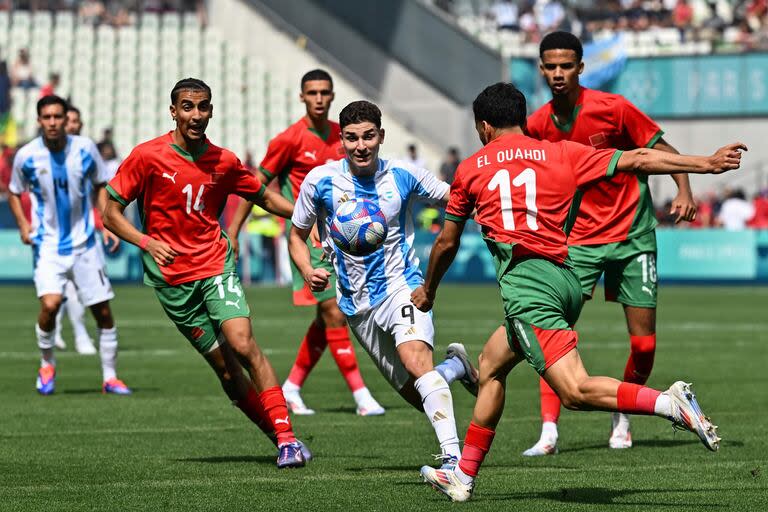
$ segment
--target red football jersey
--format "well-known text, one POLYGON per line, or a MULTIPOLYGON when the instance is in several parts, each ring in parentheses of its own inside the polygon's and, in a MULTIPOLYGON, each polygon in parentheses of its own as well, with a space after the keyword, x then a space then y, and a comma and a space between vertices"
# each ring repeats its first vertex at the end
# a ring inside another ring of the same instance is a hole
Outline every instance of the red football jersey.
MULTIPOLYGON (((554 117, 552 103, 547 103, 531 115, 527 121, 527 132, 534 138, 555 142, 564 140, 573 141, 600 149, 607 148, 630 150, 640 147, 652 147, 664 134, 657 124, 622 96, 585 88, 582 88, 571 121, 565 125, 559 124, 554 117)), ((646 177, 627 173, 619 173, 609 180, 602 180, 579 192, 573 206, 579 210, 569 234, 568 241, 569 245, 587 245, 612 243, 635 237, 653 230, 656 225, 655 213, 646 177)))
POLYGON ((621 152, 613 149, 599 150, 572 142, 553 143, 534 139, 520 134, 508 134, 497 138, 459 165, 451 189, 450 198, 445 217, 451 220, 465 220, 476 209, 475 222, 482 226, 484 236, 497 242, 515 245, 514 256, 539 256, 561 263, 567 258, 566 235, 563 228, 576 188, 589 185, 613 174, 621 152))
POLYGON ((260 165, 260 170, 271 178, 277 176, 284 196, 293 202, 298 195, 300 187, 308 173, 314 168, 332 160, 338 160, 344 157, 340 136, 340 128, 337 123, 329 121, 329 129, 328 134, 321 134, 313 129, 308 119, 305 116, 270 141, 266 154, 260 165))
POLYGON ((264 193, 265 185, 231 152, 207 142, 206 150, 195 158, 174 144, 172 132, 137 146, 122 164, 108 186, 109 194, 124 205, 138 199, 144 232, 154 238, 167 243, 179 254, 170 265, 158 267, 148 253, 144 252, 145 282, 153 286, 176 285, 218 275, 223 272, 229 244, 221 229, 218 220, 229 193, 251 198, 264 193))

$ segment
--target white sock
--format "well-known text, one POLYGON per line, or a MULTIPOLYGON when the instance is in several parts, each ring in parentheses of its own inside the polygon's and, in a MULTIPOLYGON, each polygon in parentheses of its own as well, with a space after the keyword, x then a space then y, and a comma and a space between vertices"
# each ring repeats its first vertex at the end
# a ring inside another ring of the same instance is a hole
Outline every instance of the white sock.
POLYGON ((558 438, 558 434, 557 423, 553 422, 542 422, 541 440, 546 440, 554 444, 558 438))
POLYGON ((457 433, 454 415, 451 392, 447 382, 438 372, 433 370, 425 374, 415 381, 414 387, 421 396, 424 410, 435 431, 443 454, 460 457, 459 439, 457 433))
POLYGON ((434 368, 445 380, 449 385, 455 381, 464 377, 466 371, 463 364, 455 357, 446 358, 446 359, 434 368))
POLYGON ((118 343, 116 326, 110 329, 97 329, 99 340, 99 351, 102 367, 104 382, 116 378, 116 369, 117 347, 118 343))
POLYGON ((41 351, 41 366, 54 365, 56 364, 53 352, 55 344, 55 329, 51 331, 43 331, 36 322, 35 327, 38 345, 41 351))
POLYGON ((301 387, 288 380, 286 380, 283 385, 282 388, 284 392, 299 392, 301 388, 301 387))
POLYGON ((353 397, 358 407, 366 404, 373 400, 373 398, 370 392, 367 387, 363 387, 353 392, 353 397))
POLYGON ((473 483, 474 477, 468 475, 462 471, 458 464, 454 470, 455 474, 461 483, 465 485, 469 485, 473 483))
POLYGON ((82 342, 90 339, 85 324, 85 306, 81 303, 74 284, 69 281, 65 288, 66 304, 67 313, 74 332, 76 342, 82 342))
POLYGON ((654 407, 654 413, 655 415, 669 419, 672 415, 672 405, 671 398, 666 393, 661 393, 657 398, 654 407))

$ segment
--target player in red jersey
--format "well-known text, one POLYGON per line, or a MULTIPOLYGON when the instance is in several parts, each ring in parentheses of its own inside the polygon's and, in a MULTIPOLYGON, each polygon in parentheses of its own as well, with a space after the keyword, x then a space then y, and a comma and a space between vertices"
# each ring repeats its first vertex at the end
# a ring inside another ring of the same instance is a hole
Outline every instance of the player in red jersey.
MULTIPOLYGON (((656 315, 657 297, 655 213, 646 176, 618 172, 609 180, 602 180, 578 191, 567 223, 569 254, 580 282, 585 300, 590 299, 601 275, 605 275, 605 299, 622 303, 630 338, 630 352, 622 380, 645 385, 652 370, 656 344, 656 315)), ((540 44, 540 70, 552 92, 553 99, 528 117, 526 131, 533 138, 551 141, 569 140, 600 149, 609 148, 624 150, 646 147, 677 153, 663 138, 663 130, 623 96, 580 87, 579 76, 584 67, 582 45, 577 37, 567 32, 552 32, 540 44)), ((539 441, 523 454, 529 457, 557 453, 558 423, 561 407, 558 397, 542 378, 540 382, 542 430, 539 441)), ((672 176, 678 187, 678 194, 672 203, 672 212, 677 214, 676 222, 694 220, 696 208, 686 173, 672 176)), ((628 415, 613 413, 609 447, 614 448, 630 448, 632 444, 628 415)))
POLYGON ((286 404, 273 368, 254 340, 250 322, 250 312, 235 270, 235 259, 229 240, 219 227, 218 216, 229 194, 236 194, 253 201, 274 214, 289 218, 293 206, 278 194, 268 190, 251 171, 244 167, 232 152, 215 146, 206 138, 205 131, 213 111, 210 88, 200 80, 190 78, 179 81, 172 90, 170 113, 176 124, 174 131, 137 146, 123 163, 107 187, 111 198, 104 214, 104 225, 124 240, 141 248, 146 284, 153 287, 166 313, 178 329, 201 354, 216 373, 226 394, 279 448, 277 467, 299 467, 305 464, 307 453, 302 453, 303 446, 294 436, 286 404), (122 214, 127 205, 134 200, 138 200, 144 232, 138 231, 122 214))
POLYGON ((556 143, 535 140, 524 134, 526 106, 524 96, 510 84, 499 83, 486 88, 473 103, 477 131, 485 147, 459 165, 446 210, 445 224, 432 249, 425 284, 412 293, 412 302, 423 312, 431 309, 440 280, 456 255, 464 225, 473 212, 495 261, 509 335, 507 340, 494 336, 486 344, 480 357, 480 389, 458 467, 454 470, 422 467, 423 478, 456 502, 470 499, 473 481, 490 446, 504 407, 506 374, 525 358, 557 393, 567 408, 577 410, 599 410, 660 416, 696 434, 710 450, 717 450, 719 443, 715 427, 704 417, 688 384, 678 381, 663 393, 644 386, 610 378, 589 376, 576 349, 578 335, 573 329, 582 305, 581 287, 569 261, 564 224, 575 191, 620 172, 651 174, 678 172, 715 173, 738 168, 743 144, 730 144, 709 157, 686 156, 644 148, 627 151, 608 149, 600 150, 569 141, 556 143))
MULTIPOLYGON (((290 409, 295 414, 309 415, 316 412, 306 406, 300 394, 301 388, 312 369, 328 346, 357 404, 357 414, 364 416, 382 415, 385 411, 365 386, 348 332, 346 318, 337 305, 335 291, 335 275, 331 264, 325 260, 315 228, 308 242, 313 267, 326 269, 332 276, 329 287, 325 291, 314 292, 307 286, 301 274, 291 260, 294 304, 298 306, 317 306, 316 315, 302 341, 293 366, 283 386, 283 391, 290 409)), ((267 183, 277 177, 284 197, 294 204, 304 178, 313 168, 344 157, 339 125, 328 119, 330 106, 334 98, 332 78, 325 70, 315 69, 302 76, 300 100, 306 105, 306 115, 272 140, 260 167, 261 177, 267 183)), ((254 204, 244 200, 237 211, 227 232, 234 243, 242 226, 254 204)), ((290 219, 286 226, 286 233, 290 231, 290 219)))

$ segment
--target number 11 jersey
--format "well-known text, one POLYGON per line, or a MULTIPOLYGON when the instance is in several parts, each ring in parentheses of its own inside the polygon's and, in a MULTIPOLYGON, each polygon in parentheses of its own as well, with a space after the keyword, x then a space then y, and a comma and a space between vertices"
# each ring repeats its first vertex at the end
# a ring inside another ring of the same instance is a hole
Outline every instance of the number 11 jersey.
POLYGON ((218 220, 229 194, 235 194, 252 199, 264 193, 265 187, 255 175, 243 165, 231 151, 215 146, 208 141, 200 154, 190 154, 174 144, 172 132, 139 145, 120 166, 107 188, 113 199, 126 206, 133 200, 137 200, 144 232, 153 238, 169 244, 178 254, 171 265, 158 267, 149 253, 142 253, 145 275, 144 283, 155 287, 181 284, 222 274, 224 270, 229 244, 221 229, 218 220))
POLYGON ((577 188, 613 175, 622 152, 614 149, 599 150, 569 141, 557 142, 539 141, 521 134, 509 133, 495 139, 460 164, 451 187, 450 198, 446 211, 446 220, 462 221, 468 219, 476 208, 475 220, 481 227, 485 238, 497 243, 512 245, 514 257, 542 257, 558 263, 564 263, 568 253, 564 226, 569 208, 577 188))

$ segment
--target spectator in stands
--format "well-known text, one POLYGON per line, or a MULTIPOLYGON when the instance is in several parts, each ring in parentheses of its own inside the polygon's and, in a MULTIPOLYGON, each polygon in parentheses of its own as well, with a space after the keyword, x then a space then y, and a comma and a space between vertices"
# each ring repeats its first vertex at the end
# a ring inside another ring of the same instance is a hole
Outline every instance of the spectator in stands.
POLYGON ((678 0, 673 10, 672 15, 673 25, 680 31, 680 40, 681 42, 685 40, 687 31, 691 28, 693 19, 694 12, 693 9, 687 0, 678 0))
POLYGON ((49 75, 49 81, 41 88, 40 93, 41 98, 45 96, 54 95, 56 90, 60 83, 60 73, 54 72, 49 75))
POLYGON ((419 168, 426 168, 426 162, 418 156, 417 146, 412 143, 407 146, 407 155, 402 159, 419 168))
POLYGON ((455 173, 460 162, 458 148, 454 147, 450 147, 447 151, 445 160, 440 164, 439 176, 442 181, 451 184, 453 181, 455 173))
POLYGON ((563 28, 565 20, 565 11, 562 4, 557 0, 537 0, 538 11, 537 22, 540 32, 546 33, 563 28))
POLYGON ((114 149, 113 138, 113 131, 111 127, 106 127, 103 131, 102 139, 97 143, 97 147, 106 144, 110 144, 114 149))
POLYGON ((81 4, 78 13, 81 22, 89 25, 98 26, 106 20, 107 13, 106 8, 103 2, 95 0, 84 0, 81 4))
POLYGON ((732 231, 736 231, 745 229, 748 221, 755 215, 755 208, 753 204, 746 200, 744 191, 741 189, 735 189, 729 194, 727 199, 723 202, 717 217, 718 223, 723 226, 726 230, 732 231))
POLYGON ((12 86, 19 87, 26 89, 34 88, 38 86, 38 84, 33 75, 29 52, 27 48, 20 48, 18 55, 11 68, 11 82, 12 86))
POLYGON ((748 222, 748 226, 754 229, 768 229, 768 187, 755 196, 753 204, 755 213, 752 219, 748 222))
POLYGON ((113 144, 110 140, 105 142, 101 142, 97 144, 97 148, 104 161, 110 175, 114 176, 116 173, 120 163, 117 153, 113 144))
POLYGON ((491 6, 490 10, 495 20, 498 30, 519 30, 518 15, 518 5, 511 0, 498 0, 491 6))

